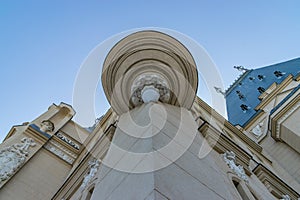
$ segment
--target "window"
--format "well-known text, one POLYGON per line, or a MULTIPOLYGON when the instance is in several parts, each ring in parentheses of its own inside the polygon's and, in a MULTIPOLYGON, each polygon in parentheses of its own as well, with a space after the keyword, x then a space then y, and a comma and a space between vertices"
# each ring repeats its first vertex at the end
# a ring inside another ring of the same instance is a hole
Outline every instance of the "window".
POLYGON ((243 104, 241 104, 240 107, 244 113, 245 112, 250 109, 249 108, 247 105, 243 104))
POLYGON ((256 76, 258 77, 258 80, 262 81, 265 77, 266 76, 260 75, 256 76))
POLYGON ((88 192, 86 198, 86 200, 90 200, 94 190, 94 187, 92 187, 88 192))
POLYGON ((253 81, 255 78, 251 76, 249 78, 250 81, 253 81))
POLYGON ((238 182, 240 181, 233 180, 233 183, 240 196, 242 200, 254 200, 256 199, 252 194, 245 184, 242 182, 238 182))
POLYGON ((256 89, 260 92, 258 93, 262 93, 266 91, 265 90, 263 87, 259 87, 256 89))
POLYGON ((243 99, 244 97, 244 96, 238 89, 236 92, 239 98, 239 99, 243 99))
POLYGON ((280 78, 286 73, 279 71, 274 71, 274 75, 278 78, 280 78))

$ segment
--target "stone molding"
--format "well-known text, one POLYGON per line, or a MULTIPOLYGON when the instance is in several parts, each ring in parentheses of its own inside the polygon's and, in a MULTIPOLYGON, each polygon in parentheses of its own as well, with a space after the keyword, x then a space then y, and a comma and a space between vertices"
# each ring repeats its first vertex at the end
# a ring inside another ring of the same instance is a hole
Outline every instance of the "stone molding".
POLYGON ((170 92, 162 85, 161 92, 166 93, 162 97, 166 102, 168 94, 170 94, 167 103, 173 105, 179 106, 190 109, 194 101, 198 85, 198 75, 195 61, 187 48, 180 42, 174 38, 164 33, 150 30, 136 32, 129 35, 118 42, 110 51, 104 61, 101 78, 104 91, 107 99, 114 111, 119 115, 128 111, 135 107, 131 100, 132 92, 132 87, 134 87, 134 82, 138 77, 149 74, 157 75, 163 78, 170 92))
POLYGON ((53 140, 50 140, 49 142, 44 145, 44 148, 48 150, 63 160, 70 164, 74 164, 73 163, 77 157, 77 155, 62 145, 58 142, 53 140))
POLYGON ((271 132, 271 136, 276 140, 282 141, 280 127, 283 122, 300 107, 300 97, 297 93, 298 96, 295 98, 285 106, 282 106, 283 109, 279 110, 279 111, 274 113, 270 116, 271 122, 270 126, 271 132))
POLYGON ((271 193, 274 192, 279 195, 281 196, 283 195, 287 195, 292 199, 296 199, 300 198, 300 194, 298 193, 292 188, 288 185, 272 172, 262 165, 260 164, 258 164, 253 170, 253 172, 258 178, 266 187, 271 193))
POLYGON ((278 119, 276 126, 276 129, 275 134, 276 138, 280 138, 280 127, 281 123, 285 121, 292 113, 300 107, 300 102, 297 103, 289 110, 282 116, 278 119))
MULTIPOLYGON (((229 131, 233 133, 246 144, 253 149, 258 153, 262 152, 262 147, 253 140, 246 135, 240 130, 229 122, 222 116, 209 106, 208 104, 198 97, 196 97, 194 105, 196 110, 197 107, 199 109, 197 110, 205 111, 209 117, 208 119, 202 119, 207 122, 205 127, 211 127, 208 122, 208 121, 213 120, 217 121, 217 123, 222 124, 220 125, 224 126, 224 130, 229 131)), ((222 133, 215 133, 219 135, 222 133)), ((204 114, 200 114, 201 116, 204 114)))
POLYGON ((285 80, 284 80, 278 85, 273 83, 270 87, 266 89, 266 90, 263 94, 258 97, 262 99, 262 100, 255 108, 255 110, 263 110, 265 106, 269 104, 275 97, 275 96, 283 90, 284 90, 285 87, 293 81, 293 77, 292 75, 288 75, 285 80), (275 89, 274 87, 275 85, 275 89), (264 95, 266 96, 263 96, 264 95))
POLYGON ((210 146, 216 151, 221 154, 222 152, 222 154, 227 151, 231 151, 235 153, 237 162, 242 165, 247 175, 251 175, 251 171, 249 169, 250 160, 252 159, 252 156, 242 149, 230 139, 222 133, 218 131, 207 123, 204 123, 199 129, 199 130, 205 138, 210 146))

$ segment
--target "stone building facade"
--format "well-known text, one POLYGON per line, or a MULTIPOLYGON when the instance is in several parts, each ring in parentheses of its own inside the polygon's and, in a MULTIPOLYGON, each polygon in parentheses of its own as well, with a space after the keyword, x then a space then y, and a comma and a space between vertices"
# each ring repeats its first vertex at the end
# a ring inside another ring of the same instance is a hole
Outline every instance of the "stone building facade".
POLYGON ((299 99, 300 59, 293 60, 262 68, 250 70, 240 66, 235 67, 243 73, 226 92, 219 91, 227 101, 228 121, 196 95, 198 80, 196 64, 188 49, 176 39, 163 33, 154 31, 142 31, 131 34, 117 43, 108 54, 104 63, 102 77, 103 88, 111 107, 90 129, 83 128, 72 120, 75 112, 71 106, 64 103, 50 106, 47 111, 32 121, 12 128, 0 146, 0 199, 7 200, 51 199, 56 200, 85 200, 110 199, 114 200, 151 199, 241 199, 245 200, 266 199, 300 199, 300 193, 300 103, 299 99))

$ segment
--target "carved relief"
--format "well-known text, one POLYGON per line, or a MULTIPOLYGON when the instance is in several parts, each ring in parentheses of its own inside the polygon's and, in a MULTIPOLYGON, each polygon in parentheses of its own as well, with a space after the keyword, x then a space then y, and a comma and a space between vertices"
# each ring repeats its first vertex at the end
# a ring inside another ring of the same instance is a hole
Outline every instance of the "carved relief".
POLYGON ((236 175, 246 182, 248 182, 248 179, 242 166, 240 165, 236 165, 235 162, 235 158, 236 156, 234 152, 230 151, 226 151, 223 155, 223 159, 229 167, 236 175))
POLYGON ((0 167, 1 165, 0 172, 0 182, 1 182, 9 178, 22 166, 26 159, 29 153, 29 147, 32 147, 36 145, 36 144, 32 138, 31 138, 26 137, 21 140, 21 143, 15 144, 13 145, 0 150, 0 167))
POLYGON ((41 127, 40 130, 44 132, 52 132, 54 129, 54 124, 49 120, 45 120, 41 122, 40 127, 41 127))
POLYGON ((74 153, 73 153, 66 148, 61 145, 58 143, 54 141, 51 141, 45 145, 44 148, 45 148, 62 159, 68 163, 70 164, 74 164, 73 163, 77 157, 78 156, 74 153))
POLYGON ((94 158, 95 159, 90 160, 88 163, 89 171, 84 177, 82 184, 80 188, 83 190, 91 181, 96 174, 99 168, 100 164, 98 160, 94 158))
POLYGON ((263 126, 263 122, 261 122, 258 124, 251 130, 254 135, 259 136, 263 134, 263 129, 262 131, 263 126))

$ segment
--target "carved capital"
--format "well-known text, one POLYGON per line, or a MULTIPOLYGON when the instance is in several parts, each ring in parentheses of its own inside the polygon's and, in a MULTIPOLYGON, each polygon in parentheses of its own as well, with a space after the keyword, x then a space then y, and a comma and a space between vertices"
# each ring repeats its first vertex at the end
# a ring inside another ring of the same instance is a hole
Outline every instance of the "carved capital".
MULTIPOLYGON (((157 74, 142 74, 135 80, 131 88, 132 95, 131 100, 134 105, 139 105, 143 103, 144 103, 145 99, 144 99, 143 95, 147 90, 151 89, 157 92, 157 100, 158 100, 162 102, 168 102, 170 97, 170 92, 168 88, 169 87, 167 83, 162 77, 157 74)), ((155 98, 156 98, 156 97, 152 97, 155 98)))

